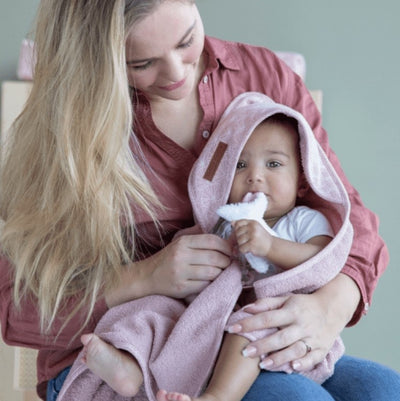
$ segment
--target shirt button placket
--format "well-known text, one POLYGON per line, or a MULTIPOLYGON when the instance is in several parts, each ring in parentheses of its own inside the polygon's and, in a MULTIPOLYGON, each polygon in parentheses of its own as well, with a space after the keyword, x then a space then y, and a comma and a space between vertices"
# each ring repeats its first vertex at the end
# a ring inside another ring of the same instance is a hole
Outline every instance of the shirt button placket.
POLYGON ((208 75, 204 75, 200 82, 199 88, 200 102, 204 112, 203 118, 201 123, 199 127, 200 128, 199 133, 203 141, 203 143, 209 139, 211 135, 211 130, 213 121, 215 117, 214 108, 214 104, 211 85, 211 79, 208 75))

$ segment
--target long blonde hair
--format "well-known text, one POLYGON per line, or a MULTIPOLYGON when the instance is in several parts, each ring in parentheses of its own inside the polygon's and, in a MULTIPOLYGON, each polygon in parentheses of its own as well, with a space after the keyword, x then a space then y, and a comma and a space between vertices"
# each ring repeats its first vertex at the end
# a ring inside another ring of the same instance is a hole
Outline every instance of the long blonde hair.
POLYGON ((14 296, 17 306, 27 294, 37 299, 43 331, 47 331, 63 308, 67 298, 73 297, 78 301, 73 313, 83 309, 89 318, 101 291, 117 282, 122 265, 131 260, 135 245, 135 217, 132 209, 140 209, 156 220, 154 209, 159 203, 130 149, 136 143, 131 131, 133 115, 126 73, 125 49, 126 21, 134 19, 124 8, 133 2, 121 0, 42 0, 38 12, 35 39, 37 59, 32 90, 24 110, 12 127, 8 143, 3 147, 0 183, 0 215, 2 220, 1 241, 2 253, 12 262, 15 282, 14 296), (127 247, 127 235, 133 248, 127 247))

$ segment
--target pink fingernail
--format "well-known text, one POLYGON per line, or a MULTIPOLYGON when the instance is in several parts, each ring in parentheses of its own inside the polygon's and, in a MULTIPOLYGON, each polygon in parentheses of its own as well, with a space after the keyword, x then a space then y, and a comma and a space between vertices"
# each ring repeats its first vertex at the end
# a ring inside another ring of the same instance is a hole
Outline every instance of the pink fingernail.
POLYGON ((262 369, 267 369, 273 366, 273 360, 269 359, 266 359, 261 362, 260 361, 259 367, 262 369))
POLYGON ((255 305, 256 304, 252 303, 250 304, 249 304, 244 307, 243 306, 243 310, 246 310, 247 308, 251 308, 255 306, 255 305))
POLYGON ((234 325, 228 327, 228 332, 231 333, 238 333, 242 331, 242 326, 238 324, 234 324, 234 325))
POLYGON ((255 347, 251 346, 249 346, 242 350, 242 355, 245 357, 250 357, 255 355, 257 351, 255 347))

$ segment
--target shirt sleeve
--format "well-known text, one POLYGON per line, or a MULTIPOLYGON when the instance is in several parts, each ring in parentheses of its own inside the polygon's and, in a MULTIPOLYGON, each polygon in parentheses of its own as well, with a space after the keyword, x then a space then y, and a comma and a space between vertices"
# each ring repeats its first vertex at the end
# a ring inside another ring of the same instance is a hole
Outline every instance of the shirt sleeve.
POLYGON ((243 74, 251 76, 249 89, 265 93, 277 102, 284 104, 298 111, 305 117, 312 129, 316 138, 342 181, 348 193, 351 204, 351 211, 350 220, 354 229, 354 237, 351 250, 346 265, 342 268, 342 273, 347 275, 354 280, 360 291, 361 299, 357 309, 348 325, 353 325, 358 322, 362 315, 366 313, 371 302, 373 293, 380 277, 386 268, 389 260, 388 249, 379 234, 379 221, 377 216, 364 205, 358 192, 351 184, 344 173, 336 155, 330 147, 328 137, 321 123, 321 116, 312 97, 301 78, 296 74, 282 61, 267 49, 244 45, 238 46, 242 54, 242 59, 247 59, 243 74))
MULTIPOLYGON (((79 313, 67 322, 64 328, 63 326, 66 321, 65 317, 72 311, 75 303, 74 299, 70 299, 66 304, 49 333, 43 334, 40 328, 40 322, 38 310, 35 300, 31 297, 27 297, 22 302, 18 310, 13 301, 13 287, 12 268, 10 262, 3 256, 0 260, 0 321, 2 336, 6 344, 37 349, 42 349, 65 350, 81 347, 79 336, 85 317, 85 313, 79 313)), ((108 309, 104 299, 97 301, 93 314, 83 332, 92 332, 100 318, 108 309)))

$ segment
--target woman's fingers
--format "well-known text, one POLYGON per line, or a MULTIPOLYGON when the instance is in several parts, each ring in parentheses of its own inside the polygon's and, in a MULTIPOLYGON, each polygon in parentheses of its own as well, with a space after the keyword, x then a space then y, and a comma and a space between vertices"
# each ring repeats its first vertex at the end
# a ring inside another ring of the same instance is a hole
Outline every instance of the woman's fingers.
POLYGON ((285 328, 286 329, 277 330, 263 338, 252 342, 245 348, 244 355, 253 357, 257 356, 268 355, 276 352, 276 357, 280 364, 284 363, 303 356, 300 352, 294 353, 288 348, 297 341, 299 336, 298 329, 292 325, 285 328), (286 359, 291 357, 292 359, 286 359))
POLYGON ((196 236, 189 236, 182 240, 183 244, 181 245, 184 249, 177 251, 180 261, 183 262, 183 274, 185 274, 187 280, 204 281, 212 281, 222 272, 220 271, 230 265, 231 261, 231 247, 228 242, 214 235, 198 235, 196 236))
POLYGON ((303 358, 308 358, 311 364, 310 368, 314 366, 312 354, 316 354, 318 352, 313 350, 309 346, 305 344, 304 340, 299 340, 293 342, 289 345, 283 349, 270 354, 262 359, 259 366, 263 369, 278 369, 284 365, 291 364, 291 368, 294 370, 299 370, 300 366, 299 364, 293 366, 293 361, 297 361, 303 358))
POLYGON ((320 349, 312 349, 311 351, 306 353, 303 357, 298 358, 294 358, 291 364, 291 365, 293 369, 294 370, 298 372, 303 372, 311 370, 314 366, 318 364, 326 356, 324 351, 320 349))
POLYGON ((229 242, 213 234, 202 234, 198 235, 183 236, 175 241, 183 242, 185 247, 196 250, 211 250, 219 252, 229 257, 232 253, 231 244, 230 246, 229 242))
POLYGON ((192 265, 192 269, 190 271, 188 275, 188 280, 199 281, 212 281, 216 279, 219 275, 223 269, 223 267, 219 267, 207 266, 200 265, 198 266, 192 265))
MULTIPOLYGON (((259 330, 268 329, 274 329, 278 327, 282 327, 290 325, 292 321, 290 314, 284 313, 278 310, 275 310, 267 312, 263 312, 256 314, 241 320, 234 324, 229 330, 232 333, 240 334, 241 333, 248 333, 259 330)), ((269 346, 268 350, 264 348, 260 354, 268 352, 275 349, 269 349, 270 347, 269 346)), ((285 344, 280 343, 276 345, 280 347, 274 350, 282 348, 285 344)), ((268 336, 268 341, 271 342, 271 336, 268 336)))
POLYGON ((225 240, 211 234, 183 236, 175 240, 151 258, 154 266, 152 276, 152 288, 156 288, 158 293, 162 295, 166 295, 179 298, 200 292, 203 289, 221 273, 231 262, 231 245, 225 240))
POLYGON ((249 343, 245 350, 245 355, 252 357, 262 357, 261 366, 266 369, 277 370, 283 365, 290 364, 293 370, 300 371, 306 371, 311 369, 324 359, 331 348, 338 334, 326 318, 327 312, 319 295, 315 293, 311 294, 293 294, 286 297, 268 298, 260 300, 246 307, 245 310, 253 315, 237 322, 230 332, 242 333, 265 329, 271 329, 263 338, 249 343))
POLYGON ((280 309, 288 297, 278 297, 274 298, 264 298, 244 307, 244 311, 253 315, 239 321, 229 328, 227 329, 232 333, 248 333, 256 330, 271 329, 278 327, 282 327, 290 324, 292 319, 290 314, 280 309))
MULTIPOLYGON (((171 247, 174 247, 174 258, 178 264, 189 267, 206 266, 222 269, 226 268, 231 262, 231 255, 232 251, 231 246, 227 241, 214 235, 204 234, 206 235, 195 235, 182 237, 171 243, 171 247)), ((187 270, 190 272, 190 269, 184 269, 187 270)))
POLYGON ((265 312, 278 309, 282 307, 287 300, 288 300, 289 296, 282 296, 280 297, 275 297, 263 298, 259 299, 253 303, 245 306, 244 309, 247 312, 252 314, 256 314, 261 312, 265 312))
MULTIPOLYGON (((190 260, 187 260, 189 266, 196 267, 196 269, 203 266, 206 267, 221 269, 228 267, 231 262, 230 257, 218 251, 214 250, 194 250, 190 260)), ((195 270, 191 270, 190 272, 195 274, 195 270)), ((209 270, 204 269, 205 272, 209 270)), ((212 269, 209 269, 210 272, 212 269)))

